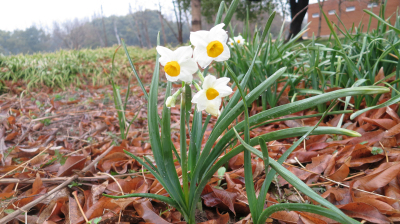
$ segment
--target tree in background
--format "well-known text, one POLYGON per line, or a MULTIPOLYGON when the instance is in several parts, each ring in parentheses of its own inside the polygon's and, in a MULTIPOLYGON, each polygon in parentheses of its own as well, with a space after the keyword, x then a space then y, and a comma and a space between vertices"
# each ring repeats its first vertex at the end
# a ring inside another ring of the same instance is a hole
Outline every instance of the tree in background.
MULTIPOLYGON (((235 18, 239 20, 244 21, 247 15, 246 8, 250 9, 249 10, 249 19, 251 23, 258 20, 262 20, 261 15, 267 12, 271 12, 275 7, 275 4, 273 4, 272 0, 241 0, 236 10, 235 18)), ((214 17, 217 13, 220 4, 222 0, 201 0, 201 10, 202 14, 206 19, 208 23, 214 22, 214 17)), ((226 0, 225 3, 229 6, 233 0, 226 0)))
POLYGON ((324 6, 325 0, 322 0, 322 3, 321 0, 318 0, 318 4, 320 5, 320 14, 318 24, 318 28, 317 37, 320 37, 321 32, 322 16, 322 11, 324 6))
POLYGON ((132 22, 131 20, 128 20, 133 30, 137 29, 135 33, 139 41, 140 45, 140 47, 144 47, 141 34, 141 29, 139 27, 138 22, 137 13, 135 16, 132 12, 131 4, 129 2, 129 13, 132 18, 132 19, 135 23, 135 27, 133 27, 132 22))
POLYGON ((164 27, 164 23, 163 19, 164 20, 162 12, 162 9, 160 1, 158 2, 159 10, 159 18, 161 26, 162 33, 163 39, 163 45, 165 46, 167 44, 167 40, 165 31, 164 27))
POLYGON ((191 0, 191 8, 192 16, 191 27, 191 31, 196 31, 201 30, 201 0, 191 0))
MULTIPOLYGON (((107 38, 108 46, 116 45, 118 42, 117 33, 119 37, 124 39, 127 45, 132 45, 141 46, 141 42, 138 33, 145 34, 144 28, 139 25, 136 29, 134 18, 141 18, 141 12, 137 11, 130 11, 132 12, 124 16, 112 16, 101 18, 100 12, 92 16, 91 19, 77 19, 60 23, 55 23, 52 30, 46 33, 43 29, 34 26, 25 30, 16 30, 12 32, 0 31, 0 54, 8 55, 11 54, 43 52, 50 52, 62 49, 73 49, 105 47, 104 39, 107 38), (105 36, 103 30, 103 20, 104 24, 105 36)), ((156 45, 158 31, 162 29, 158 10, 147 10, 146 14, 148 33, 152 46, 156 45)), ((170 28, 165 28, 165 33, 166 43, 173 45, 179 44, 174 33, 177 33, 177 26, 175 20, 163 17, 164 24, 169 24, 170 28)), ((182 41, 186 43, 189 39, 189 28, 186 22, 182 23, 182 41)), ((143 40, 145 45, 147 45, 146 40, 143 40)))
POLYGON ((183 17, 189 9, 190 5, 190 1, 186 0, 174 0, 173 3, 174 7, 174 11, 176 19, 177 30, 178 36, 177 34, 177 39, 180 44, 183 44, 183 21, 184 23, 183 17))
POLYGON ((105 29, 104 19, 102 5, 101 8, 101 15, 103 30, 105 45, 106 48, 108 45, 107 37, 105 29))
MULTIPOLYGON (((287 40, 297 35, 301 30, 301 26, 307 11, 309 0, 290 0, 290 6, 291 16, 292 20, 290 24, 289 33, 287 40)), ((302 39, 302 37, 299 38, 302 39)))
POLYGON ((0 53, 8 55, 9 54, 29 53, 33 53, 41 51, 48 51, 50 45, 51 36, 45 33, 43 29, 39 29, 35 26, 31 26, 25 30, 15 30, 14 32, 0 31, 0 53))

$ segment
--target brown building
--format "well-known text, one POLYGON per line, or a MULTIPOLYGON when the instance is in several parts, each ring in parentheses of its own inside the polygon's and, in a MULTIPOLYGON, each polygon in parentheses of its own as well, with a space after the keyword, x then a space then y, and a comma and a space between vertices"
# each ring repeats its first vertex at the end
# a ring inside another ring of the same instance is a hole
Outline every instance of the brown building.
MULTIPOLYGON (((368 25, 370 16, 363 11, 365 9, 369 10, 378 15, 379 15, 380 3, 372 3, 367 0, 355 0, 351 1, 337 0, 327 0, 323 2, 323 9, 329 20, 334 23, 338 25, 339 21, 335 13, 339 15, 342 21, 346 28, 349 29, 354 25, 357 27, 361 21, 364 26, 362 31, 366 33, 368 25), (341 13, 339 14, 339 4, 340 2, 341 13)), ((326 22, 324 17, 321 13, 318 3, 314 3, 309 5, 308 10, 308 22, 312 22, 311 23, 308 28, 307 36, 311 38, 313 33, 316 37, 318 33, 319 20, 321 16, 321 37, 329 36, 331 32, 326 22)), ((400 0, 388 0, 387 3, 385 13, 385 18, 392 16, 390 20, 392 25, 394 24, 396 13, 396 11, 400 5, 400 0)), ((371 25, 371 29, 375 29, 377 26, 378 19, 372 18, 371 25)), ((343 28, 341 24, 340 26, 341 30, 343 28)))

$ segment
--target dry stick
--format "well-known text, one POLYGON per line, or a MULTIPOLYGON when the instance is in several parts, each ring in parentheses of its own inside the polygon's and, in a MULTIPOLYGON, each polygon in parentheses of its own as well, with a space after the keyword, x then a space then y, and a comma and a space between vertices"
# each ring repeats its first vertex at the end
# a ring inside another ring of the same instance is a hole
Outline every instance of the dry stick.
MULTIPOLYGON (((351 187, 340 182, 336 181, 333 180, 320 174, 314 172, 306 169, 307 168, 300 168, 295 166, 293 166, 297 168, 313 174, 318 175, 322 178, 323 178, 335 184, 337 184, 344 187, 350 188, 351 187)), ((386 198, 398 201, 400 201, 400 199, 398 199, 382 195, 372 192, 371 192, 364 190, 358 188, 352 187, 352 189, 377 196, 386 198)), ((295 156, 295 160, 303 167, 304 167, 297 159, 295 156)))
POLYGON ((112 140, 106 140, 104 141, 103 141, 94 145, 91 144, 80 149, 70 153, 65 156, 69 156, 76 153, 87 149, 93 147, 98 147, 98 146, 106 144, 112 140))
POLYGON ((86 216, 82 208, 82 206, 81 206, 77 196, 77 191, 73 191, 75 192, 72 192, 72 194, 74 197, 77 203, 78 207, 86 222, 87 223, 89 223, 89 221, 86 216))
MULTIPOLYGON (((0 184, 20 183, 21 184, 30 184, 34 183, 35 179, 27 179, 9 178, 4 178, 0 180, 0 184)), ((66 181, 69 177, 57 177, 53 178, 41 178, 41 182, 45 183, 52 182, 50 183, 58 182, 62 182, 66 181)), ((108 179, 111 177, 107 176, 95 176, 93 177, 80 177, 76 179, 79 181, 96 181, 104 179, 108 179)), ((142 176, 142 174, 140 173, 129 173, 131 174, 114 175, 115 178, 131 176, 142 176)), ((155 180, 155 178, 145 177, 148 179, 155 180)))
MULTIPOLYGON (((57 187, 50 191, 44 195, 29 203, 10 214, 0 220, 0 223, 7 223, 15 218, 23 212, 25 212, 23 210, 27 211, 31 208, 39 203, 51 195, 59 191, 65 187, 70 183, 75 180, 79 177, 78 175, 74 175, 66 180, 66 181, 57 187)), ((114 146, 111 146, 81 171, 85 172, 87 171, 95 164, 112 150, 114 146)))
POLYGON ((27 164, 32 161, 32 160, 36 158, 42 154, 46 151, 51 147, 54 145, 52 144, 51 144, 47 147, 41 152, 37 155, 31 159, 19 165, 19 166, 8 172, 2 176, 0 178, 1 179, 13 172, 17 170, 26 164, 27 164))
MULTIPOLYGON (((327 182, 321 182, 313 184, 307 184, 307 186, 311 187, 315 186, 324 185, 330 184, 329 185, 335 184, 329 181, 325 181, 327 182)), ((350 176, 344 179, 344 181, 346 181, 354 178, 357 177, 364 175, 365 175, 365 172, 361 172, 352 176, 350 176)))
POLYGON ((379 140, 379 143, 381 146, 385 154, 387 164, 389 161, 387 153, 387 150, 386 152, 385 148, 381 142, 379 140))
POLYGON ((115 181, 115 182, 118 186, 123 196, 124 194, 123 189, 122 188, 118 181, 111 175, 106 173, 98 172, 98 174, 103 174, 108 176, 115 181))

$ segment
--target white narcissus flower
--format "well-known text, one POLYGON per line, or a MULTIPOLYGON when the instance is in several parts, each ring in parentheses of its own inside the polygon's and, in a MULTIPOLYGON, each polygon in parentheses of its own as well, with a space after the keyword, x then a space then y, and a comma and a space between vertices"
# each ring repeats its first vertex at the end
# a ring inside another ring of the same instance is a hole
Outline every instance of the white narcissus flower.
POLYGON ((219 62, 227 60, 230 58, 230 51, 227 45, 228 36, 226 32, 223 28, 225 26, 224 22, 213 27, 210 31, 206 31, 202 30, 201 31, 191 32, 190 37, 190 41, 195 47, 193 54, 193 57, 198 64, 203 68, 207 67, 213 60, 219 62))
POLYGON ((198 111, 206 110, 206 112, 210 114, 215 116, 219 116, 220 112, 219 108, 222 101, 222 97, 228 96, 232 93, 232 89, 227 85, 230 79, 226 77, 224 77, 217 79, 214 75, 209 75, 205 77, 202 87, 202 89, 193 96, 192 103, 196 103, 198 111))
POLYGON ((228 46, 229 45, 231 47, 233 47, 235 42, 232 38, 229 38, 228 46))
POLYGON ((245 40, 241 35, 237 35, 239 36, 232 38, 234 39, 230 38, 229 37, 229 41, 228 44, 232 47, 233 47, 235 43, 239 45, 239 46, 243 46, 245 44, 245 40))
POLYGON ((172 82, 180 80, 186 82, 192 82, 193 78, 193 74, 199 69, 194 59, 192 58, 193 50, 190 46, 180 47, 174 51, 167 48, 161 46, 157 46, 156 50, 160 56, 159 61, 162 66, 164 66, 164 70, 166 74, 166 77, 168 81, 172 82))
POLYGON ((238 37, 234 37, 234 42, 238 44, 239 46, 243 46, 245 43, 245 39, 240 35, 236 36, 238 37))

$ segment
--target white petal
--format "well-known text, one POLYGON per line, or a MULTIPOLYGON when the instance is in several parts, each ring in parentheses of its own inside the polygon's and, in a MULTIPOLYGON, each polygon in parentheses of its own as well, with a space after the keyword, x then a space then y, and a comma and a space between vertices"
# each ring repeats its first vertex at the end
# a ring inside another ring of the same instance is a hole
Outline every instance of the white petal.
POLYGON ((183 59, 187 59, 192 57, 193 51, 192 47, 190 46, 183 46, 185 47, 180 47, 173 52, 174 53, 174 57, 178 60, 178 62, 183 59))
POLYGON ((227 85, 230 80, 230 79, 226 77, 224 77, 217 79, 214 83, 213 88, 214 88, 219 92, 219 96, 217 97, 224 97, 229 95, 233 92, 232 91, 231 87, 227 86, 227 85))
POLYGON ((192 58, 188 59, 186 59, 179 62, 178 62, 181 68, 181 71, 184 70, 191 74, 193 74, 198 71, 198 66, 194 59, 192 58))
POLYGON ((181 71, 178 77, 180 78, 178 79, 187 83, 192 82, 193 78, 193 74, 192 76, 193 73, 191 73, 185 69, 182 69, 181 67, 181 71))
POLYGON ((218 78, 215 82, 213 86, 215 87, 213 88, 218 88, 220 86, 225 86, 229 83, 230 79, 231 78, 225 77, 220 77, 222 78, 218 78))
POLYGON ((217 116, 217 118, 220 114, 219 108, 221 104, 221 99, 222 98, 218 97, 213 100, 209 100, 207 104, 207 106, 205 110, 210 114, 214 116, 217 116))
POLYGON ((190 41, 192 45, 196 47, 201 46, 206 47, 208 43, 207 42, 207 38, 209 31, 199 30, 201 31, 191 32, 190 35, 190 41))
POLYGON ((174 82, 179 80, 179 75, 174 77, 173 76, 169 76, 167 73, 165 73, 166 77, 167 80, 171 82, 174 82))
POLYGON ((219 93, 218 97, 223 97, 228 96, 233 92, 231 88, 230 87, 225 85, 226 86, 219 86, 216 88, 215 88, 218 92, 219 93))
POLYGON ((159 59, 160 64, 163 66, 170 61, 173 61, 174 59, 174 52, 169 49, 161 46, 157 46, 156 49, 158 53, 161 57, 159 59))
POLYGON ((204 81, 202 87, 205 91, 209 88, 214 87, 214 82, 216 81, 216 77, 212 75, 207 75, 204 79, 204 81))
POLYGON ((221 23, 214 26, 214 27, 210 29, 210 31, 219 30, 220 29, 224 29, 222 28, 226 25, 223 23, 221 23))
POLYGON ((197 110, 200 111, 205 110, 207 106, 208 101, 206 97, 205 92, 204 90, 201 90, 194 95, 192 99, 192 103, 195 103, 197 107, 197 110))
POLYGON ((212 40, 217 40, 221 42, 223 44, 227 43, 228 37, 229 39, 228 35, 225 30, 221 29, 219 30, 214 30, 212 33, 210 30, 209 37, 208 35, 209 40, 214 41, 212 40))
POLYGON ((213 58, 209 57, 207 54, 207 49, 205 47, 201 47, 195 47, 193 54, 193 57, 195 60, 200 66, 200 67, 204 69, 205 68, 213 61, 213 58))
POLYGON ((230 57, 230 51, 228 46, 224 43, 223 44, 224 49, 223 51, 218 57, 214 58, 214 60, 219 62, 228 60, 230 57))

